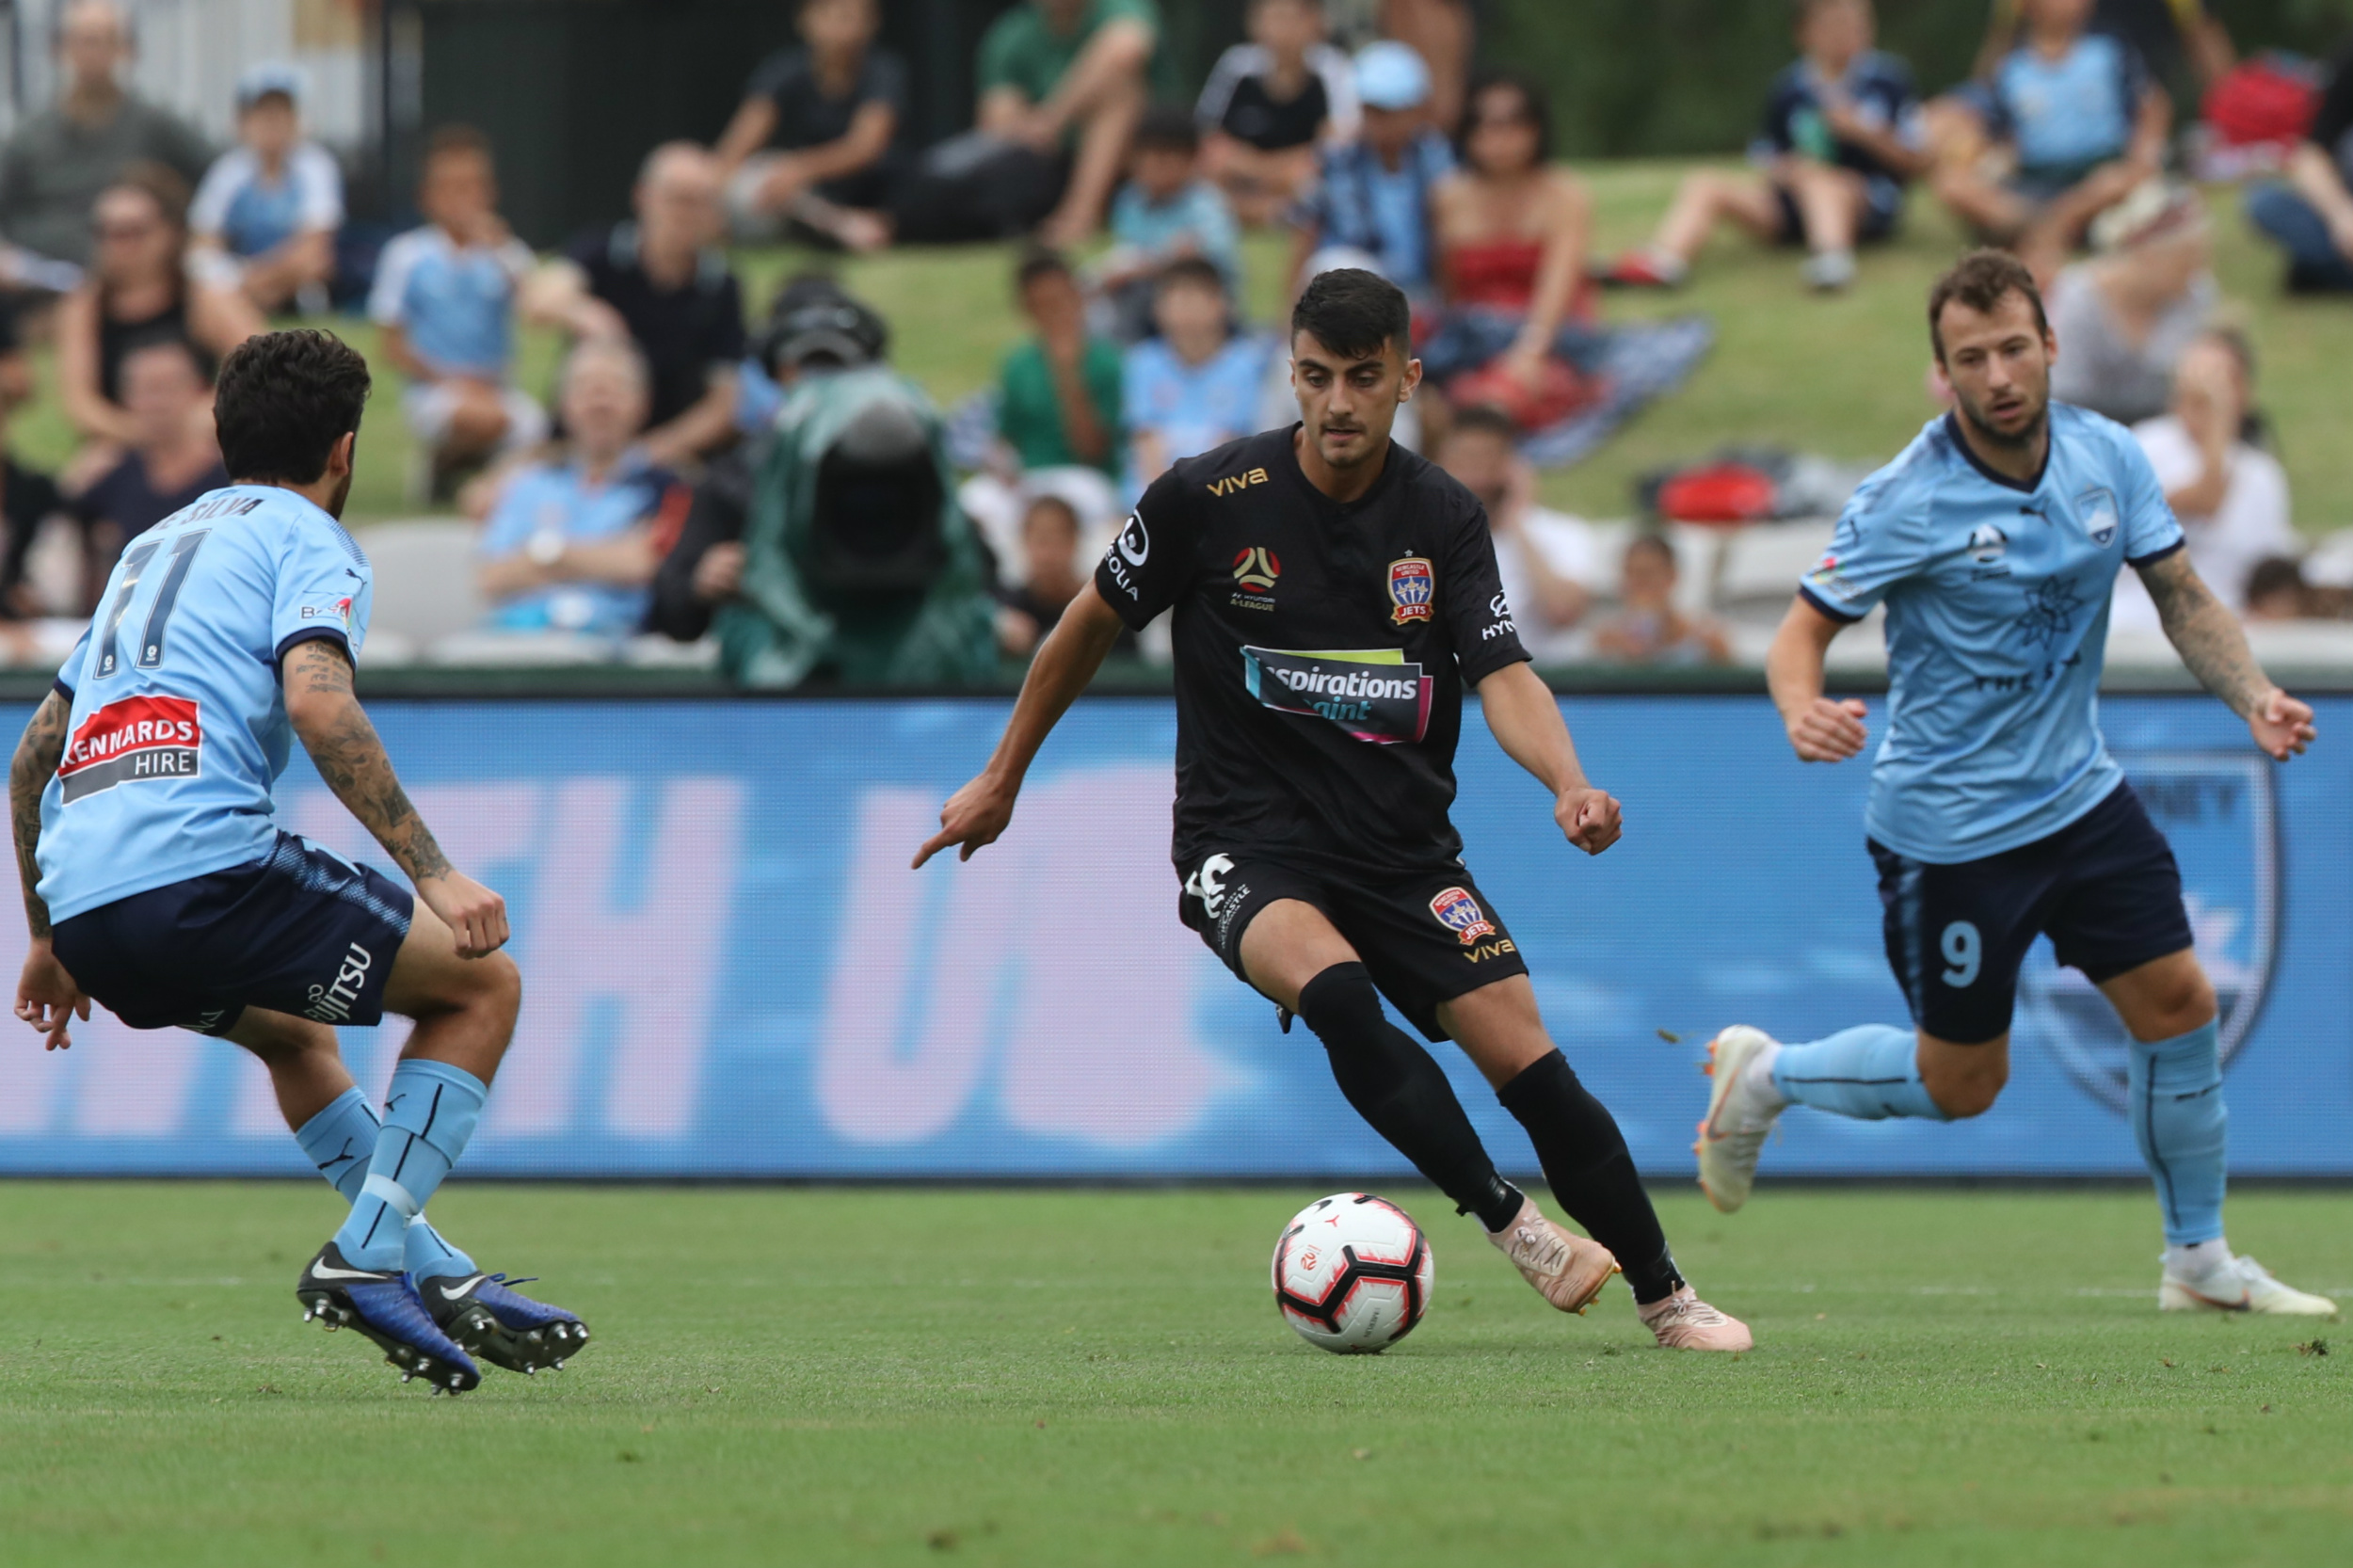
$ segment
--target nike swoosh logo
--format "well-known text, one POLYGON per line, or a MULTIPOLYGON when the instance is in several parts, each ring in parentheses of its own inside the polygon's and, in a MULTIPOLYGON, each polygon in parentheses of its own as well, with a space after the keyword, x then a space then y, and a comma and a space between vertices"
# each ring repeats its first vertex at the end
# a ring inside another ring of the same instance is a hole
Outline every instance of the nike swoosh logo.
POLYGON ((393 1277, 387 1272, 341 1269, 322 1264, 314 1264, 311 1272, 312 1278, 324 1280, 350 1280, 381 1282, 393 1277))
POLYGON ((455 1302, 462 1298, 487 1276, 476 1274, 456 1287, 441 1287, 440 1292, 445 1301, 455 1302))

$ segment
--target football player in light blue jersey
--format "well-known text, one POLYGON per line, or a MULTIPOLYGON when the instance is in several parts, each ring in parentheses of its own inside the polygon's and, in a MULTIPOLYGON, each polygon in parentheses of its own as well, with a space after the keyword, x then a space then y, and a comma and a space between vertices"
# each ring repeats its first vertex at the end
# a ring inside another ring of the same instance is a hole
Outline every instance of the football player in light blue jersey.
POLYGON ((2258 748, 2282 763, 2313 741, 2313 711, 2265 677, 2233 617, 2197 577, 2157 480, 2128 432, 2095 414, 2049 401, 2049 369, 2057 353, 2032 275, 2012 256, 1988 249, 1966 256, 1930 293, 1930 340, 1956 403, 1849 502, 1829 552, 1804 581, 1769 656, 1769 687, 1801 760, 1838 763, 1863 751, 1865 705, 1823 695, 1824 653, 1840 630, 1884 603, 1891 694, 1873 771, 1866 824, 1884 906, 1884 943, 1914 1027, 1865 1024, 1806 1045, 1783 1045, 1750 1026, 1729 1027, 1710 1044, 1714 1087, 1696 1149, 1702 1185, 1720 1210, 1746 1202, 1766 1134, 1792 1102, 1857 1119, 1971 1117, 1989 1111, 2008 1078, 2009 1035, 2020 966, 2038 935, 2103 991, 2129 1032, 2130 1124, 2159 1196, 2165 1240, 2159 1306, 2329 1316, 2335 1304, 2282 1284, 2224 1240, 2225 1128, 2215 992, 2195 955, 2175 858, 2103 743, 2095 712, 2112 584, 2122 566, 2139 572, 2185 665, 2244 719, 2258 748))
POLYGON ((224 362, 215 403, 219 446, 235 482, 157 524, 117 564, 94 619, 24 734, 10 768, 12 821, 31 936, 16 1011, 60 1049, 94 999, 136 1029, 181 1027, 231 1039, 262 1059, 303 1150, 352 1207, 345 1224, 304 1270, 296 1287, 308 1317, 358 1330, 436 1392, 470 1390, 480 1379, 468 1351, 515 1370, 559 1364, 587 1338, 577 1317, 511 1291, 434 1232, 422 1211, 466 1145, 516 1022, 520 991, 502 898, 456 871, 410 804, 352 686, 353 661, 366 632, 372 584, 366 557, 337 521, 350 487, 357 430, 370 386, 365 360, 329 334, 293 330, 248 339, 224 362), (273 817, 273 787, 298 738, 330 788, 414 882, 417 893, 281 830, 273 817), (334 1025, 374 1025, 389 1009, 416 1020, 378 1116, 342 1065, 334 1025))

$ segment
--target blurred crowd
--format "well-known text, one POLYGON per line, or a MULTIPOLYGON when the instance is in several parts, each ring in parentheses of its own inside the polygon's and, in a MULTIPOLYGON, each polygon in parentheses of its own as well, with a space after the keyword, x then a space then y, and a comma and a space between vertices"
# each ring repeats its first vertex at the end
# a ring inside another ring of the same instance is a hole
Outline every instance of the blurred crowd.
MULTIPOLYGON (((1871 0, 1794 0, 1793 58, 1769 88, 1748 169, 1692 171, 1636 250, 1595 255, 1589 190, 1554 154, 1549 94, 1519 73, 1480 68, 1469 0, 1256 0, 1196 98, 1177 97, 1158 0, 1019 0, 981 41, 974 125, 929 149, 908 146, 906 65, 879 44, 879 0, 799 0, 796 45, 759 62, 715 143, 670 142, 646 154, 626 213, 540 256, 501 217, 495 148, 467 126, 439 126, 424 146, 414 227, 393 234, 346 222, 337 158, 304 135, 302 73, 259 63, 237 85, 237 143, 223 151, 123 86, 132 34, 113 0, 73 0, 58 19, 59 94, 0 147, 0 410, 38 395, 23 343, 55 343, 55 397, 82 445, 55 476, 6 465, 5 633, 41 612, 83 613, 124 542, 223 478, 210 435, 208 383, 222 354, 274 315, 362 310, 403 381, 416 498, 450 504, 480 524, 474 588, 497 634, 718 639, 732 668, 820 674, 857 665, 942 679, 1027 653, 1054 623, 1134 496, 1172 461, 1290 417, 1280 335, 1248 315, 1241 237, 1250 228, 1287 232, 1287 289, 1333 265, 1373 267, 1409 292, 1430 390, 1401 430, 1486 501, 1511 600, 1542 656, 1659 664, 1723 663, 1731 645, 1685 581, 1673 532, 1609 533, 1539 506, 1523 440, 1594 402, 1606 290, 1681 287, 1721 227, 1792 251, 1803 290, 1857 288, 1857 250, 1897 235, 1921 190, 1983 240, 2014 248, 2044 281, 2062 352, 2055 393, 2134 425, 2218 592, 2257 617, 2337 615, 2345 594, 2304 580, 2283 470, 2266 448, 2254 344, 2212 275, 2211 211, 2192 179, 2241 178, 2246 219, 2281 252, 2285 288, 2353 295, 2353 64, 2241 57, 2198 0, 1994 0, 1974 75, 1932 97, 1878 43, 1871 0), (984 399, 946 416, 888 366, 888 325, 823 274, 797 275, 754 321, 727 246, 777 241, 840 251, 1023 237, 1009 294, 1030 328, 984 399), (545 402, 516 372, 522 325, 554 328, 569 345, 545 402), (42 601, 27 565, 38 537, 72 539, 79 602, 42 601)), ((2127 574, 2119 625, 2154 624, 2127 574)))

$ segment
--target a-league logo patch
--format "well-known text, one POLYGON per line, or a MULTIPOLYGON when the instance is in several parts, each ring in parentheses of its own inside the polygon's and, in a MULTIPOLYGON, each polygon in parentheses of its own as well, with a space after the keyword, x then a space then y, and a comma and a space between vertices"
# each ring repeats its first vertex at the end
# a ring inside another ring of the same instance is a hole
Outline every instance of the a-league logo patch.
POLYGON ((1392 623, 1401 626, 1410 623, 1427 621, 1432 617, 1434 594, 1434 571, 1431 561, 1421 556, 1406 556, 1391 563, 1388 571, 1388 593, 1393 604, 1392 623))
POLYGON ((1463 888, 1453 887, 1442 890, 1432 899, 1430 906, 1434 917, 1455 934, 1463 945, 1469 946, 1483 936, 1495 935, 1496 927, 1486 917, 1478 901, 1463 888))
POLYGON ((2075 498, 2075 509, 2077 520, 2093 544, 2103 550, 2114 539, 2119 526, 2119 506, 2113 492, 2106 488, 2095 488, 2084 491, 2075 498))

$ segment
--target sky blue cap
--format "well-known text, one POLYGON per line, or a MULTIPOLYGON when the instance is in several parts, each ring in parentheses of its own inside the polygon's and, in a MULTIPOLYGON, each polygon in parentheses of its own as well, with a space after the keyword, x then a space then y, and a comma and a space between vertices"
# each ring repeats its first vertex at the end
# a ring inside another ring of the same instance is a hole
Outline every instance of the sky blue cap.
POLYGON ((1353 62, 1358 98, 1366 105, 1382 110, 1403 110, 1417 107, 1428 101, 1432 87, 1430 72, 1423 59, 1410 45, 1385 39, 1368 45, 1356 54, 1353 62))
POLYGON ((248 108, 264 97, 273 93, 281 93, 298 106, 303 98, 306 85, 304 73, 298 67, 290 63, 273 61, 253 65, 239 76, 236 86, 236 104, 240 110, 248 108))

